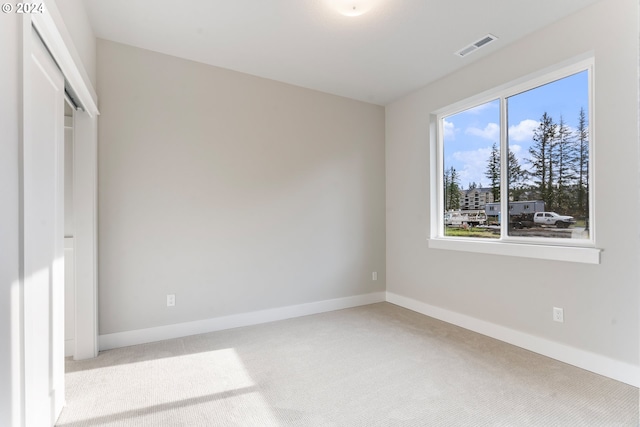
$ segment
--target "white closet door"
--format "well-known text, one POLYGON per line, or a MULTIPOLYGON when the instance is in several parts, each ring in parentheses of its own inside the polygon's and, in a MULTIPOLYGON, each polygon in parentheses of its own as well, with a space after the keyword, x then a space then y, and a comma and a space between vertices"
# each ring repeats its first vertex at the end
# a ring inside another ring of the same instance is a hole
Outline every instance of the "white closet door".
POLYGON ((24 278, 23 285, 25 426, 53 426, 64 405, 64 77, 35 32, 32 28, 30 36, 25 30, 24 51, 24 141, 23 152, 24 278))

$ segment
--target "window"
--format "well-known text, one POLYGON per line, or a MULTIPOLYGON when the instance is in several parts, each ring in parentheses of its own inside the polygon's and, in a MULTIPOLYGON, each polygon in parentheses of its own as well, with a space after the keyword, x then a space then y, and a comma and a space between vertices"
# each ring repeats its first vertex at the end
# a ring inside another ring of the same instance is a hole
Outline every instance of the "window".
POLYGON ((590 59, 491 91, 473 99, 444 109, 431 116, 435 133, 432 137, 432 153, 438 161, 432 181, 432 220, 430 246, 501 253, 501 245, 509 255, 520 255, 518 247, 526 249, 525 254, 540 253, 539 258, 558 259, 558 253, 563 253, 560 259, 588 262, 599 262, 599 250, 595 249, 593 211, 591 194, 592 184, 593 144, 590 129, 592 115, 591 100, 591 79, 593 63, 590 59), (484 205, 481 210, 468 210, 467 199, 479 192, 484 193, 484 205), (459 220, 445 222, 445 216, 459 220))

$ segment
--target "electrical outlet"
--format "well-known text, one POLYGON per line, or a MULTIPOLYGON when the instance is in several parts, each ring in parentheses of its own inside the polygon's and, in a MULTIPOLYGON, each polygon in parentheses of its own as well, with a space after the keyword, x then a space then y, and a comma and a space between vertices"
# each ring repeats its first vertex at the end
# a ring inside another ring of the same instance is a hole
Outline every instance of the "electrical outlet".
POLYGON ((377 281, 377 272, 372 272, 372 279, 373 281, 377 281))
POLYGON ((167 297, 167 307, 170 307, 175 306, 175 294, 168 294, 167 297))
POLYGON ((564 322, 564 317, 563 310, 562 308, 554 307, 553 308, 553 320, 557 322, 564 322))

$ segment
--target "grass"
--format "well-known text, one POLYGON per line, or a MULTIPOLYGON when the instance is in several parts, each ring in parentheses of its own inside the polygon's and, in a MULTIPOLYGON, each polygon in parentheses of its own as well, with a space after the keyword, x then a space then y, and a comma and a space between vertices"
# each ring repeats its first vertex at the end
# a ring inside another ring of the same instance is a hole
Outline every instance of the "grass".
POLYGON ((499 230, 495 230, 484 228, 478 228, 476 227, 464 229, 465 228, 451 228, 447 227, 445 230, 445 236, 458 237, 490 238, 499 238, 499 230))

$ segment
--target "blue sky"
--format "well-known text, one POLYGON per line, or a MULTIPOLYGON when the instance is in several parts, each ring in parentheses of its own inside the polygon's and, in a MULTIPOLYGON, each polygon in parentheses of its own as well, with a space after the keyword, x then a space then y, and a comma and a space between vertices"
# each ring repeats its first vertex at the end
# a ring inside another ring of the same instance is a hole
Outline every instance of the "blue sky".
MULTIPOLYGON (((572 130, 577 127, 579 111, 583 108, 588 119, 588 73, 585 71, 510 97, 507 101, 508 111, 509 147, 515 154, 523 168, 527 167, 528 150, 532 143, 533 132, 538 125, 540 117, 546 112, 557 122, 562 118, 572 130)), ((496 100, 445 118, 444 127, 444 164, 445 170, 453 166, 459 173, 461 186, 466 189, 471 181, 487 187, 490 183, 484 174, 493 142, 499 146, 500 121, 499 101, 496 100)))

